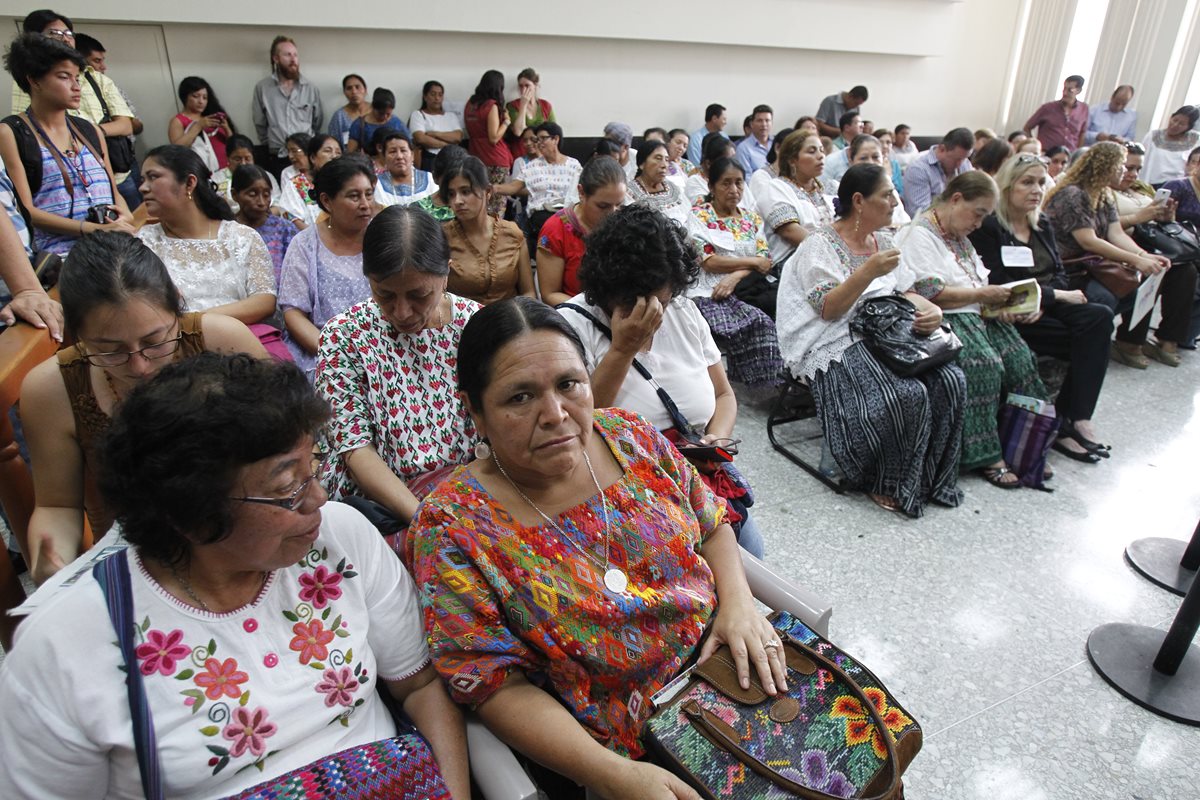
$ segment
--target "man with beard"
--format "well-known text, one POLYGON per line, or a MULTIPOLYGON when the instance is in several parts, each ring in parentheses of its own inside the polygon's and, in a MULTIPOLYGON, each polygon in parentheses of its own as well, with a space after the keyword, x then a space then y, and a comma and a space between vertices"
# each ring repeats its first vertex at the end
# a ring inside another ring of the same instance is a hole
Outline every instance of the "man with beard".
POLYGON ((277 177, 283 168, 289 164, 286 152, 286 138, 293 133, 315 134, 322 128, 323 118, 321 99, 317 87, 301 76, 298 50, 292 38, 280 35, 274 38, 271 48, 271 76, 263 79, 255 87, 252 104, 253 117, 260 144, 266 151, 268 169, 277 177))

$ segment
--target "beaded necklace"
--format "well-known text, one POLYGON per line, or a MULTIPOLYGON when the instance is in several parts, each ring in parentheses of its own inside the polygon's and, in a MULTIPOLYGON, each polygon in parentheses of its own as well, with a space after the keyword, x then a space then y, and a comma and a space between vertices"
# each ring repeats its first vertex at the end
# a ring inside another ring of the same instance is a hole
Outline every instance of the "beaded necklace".
POLYGON ((983 286, 984 282, 975 267, 973 249, 970 244, 959 237, 951 237, 941 223, 936 211, 932 209, 929 213, 929 218, 932 224, 953 256, 957 265, 967 276, 974 289, 983 286))

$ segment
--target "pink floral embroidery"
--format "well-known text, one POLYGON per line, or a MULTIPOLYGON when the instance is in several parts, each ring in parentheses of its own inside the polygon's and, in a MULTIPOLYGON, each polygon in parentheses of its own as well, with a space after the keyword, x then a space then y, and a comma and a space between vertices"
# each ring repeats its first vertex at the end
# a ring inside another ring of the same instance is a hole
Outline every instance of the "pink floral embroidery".
POLYGON ((359 682, 350 669, 346 667, 342 667, 336 670, 328 668, 324 673, 322 681, 316 685, 316 691, 325 694, 325 704, 329 707, 339 704, 349 707, 354 699, 350 695, 359 688, 359 682))
POLYGON ((141 660, 140 668, 143 675, 149 676, 157 671, 168 677, 175 673, 179 660, 187 657, 191 652, 190 648, 182 643, 183 633, 179 628, 165 634, 158 630, 152 630, 147 633, 145 642, 138 646, 135 651, 136 657, 141 660))
POLYGON ((311 602, 314 608, 319 609, 324 608, 328 603, 341 597, 342 591, 339 586, 343 576, 336 572, 332 572, 324 565, 320 565, 311 573, 305 573, 300 576, 299 581, 302 587, 299 594, 301 600, 305 602, 311 602))
POLYGON ((233 711, 232 722, 223 729, 222 736, 233 743, 229 755, 236 757, 243 755, 248 748, 255 757, 261 757, 266 751, 266 739, 276 733, 277 727, 274 723, 267 721, 268 713, 265 708, 259 707, 252 712, 240 706, 233 711))
POLYGON ((198 673, 194 678, 195 685, 205 690, 206 697, 211 700, 218 700, 224 695, 234 698, 240 697, 242 692, 239 684, 248 680, 249 676, 244 672, 238 670, 236 659, 228 658, 223 663, 214 658, 208 658, 205 663, 205 672, 198 673))
POLYGON ((322 660, 328 657, 328 650, 326 646, 334 639, 335 635, 333 631, 326 631, 320 620, 313 620, 308 623, 298 622, 293 627, 294 638, 290 641, 290 649, 300 653, 299 659, 301 664, 306 665, 313 659, 322 660))

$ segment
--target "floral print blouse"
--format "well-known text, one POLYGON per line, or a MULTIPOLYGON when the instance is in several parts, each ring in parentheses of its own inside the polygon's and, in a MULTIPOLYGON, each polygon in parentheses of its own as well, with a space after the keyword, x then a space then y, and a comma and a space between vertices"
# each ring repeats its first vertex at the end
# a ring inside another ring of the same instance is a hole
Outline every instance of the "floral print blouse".
MULTIPOLYGON (((714 256, 749 257, 769 257, 769 249, 765 236, 763 220, 756 212, 739 208, 736 216, 720 217, 711 203, 702 201, 693 206, 691 213, 694 220, 692 227, 693 237, 702 254, 702 261, 714 256)), ((690 297, 710 297, 714 288, 726 276, 702 269, 696 283, 687 291, 690 297)))
POLYGON ((435 664, 456 701, 477 706, 498 690, 512 669, 554 694, 596 740, 618 753, 637 757, 644 751, 637 738, 650 711, 647 700, 673 677, 695 648, 717 604, 711 570, 698 550, 723 521, 723 508, 690 465, 661 434, 639 416, 616 408, 595 412, 593 433, 602 437, 623 470, 623 477, 603 491, 613 523, 609 548, 610 563, 628 574, 629 587, 619 595, 605 588, 602 572, 605 524, 599 495, 561 514, 556 522, 575 544, 564 543, 552 526, 524 527, 462 466, 427 497, 409 533, 415 549, 414 574, 422 592, 425 624, 435 664), (583 557, 580 547, 595 555, 583 557))
POLYGON ((327 459, 323 481, 333 500, 360 493, 344 462, 344 454, 371 445, 394 473, 407 482, 434 470, 469 461, 477 435, 470 417, 458 396, 456 369, 459 338, 468 319, 481 307, 475 302, 449 294, 452 310, 452 319, 439 328, 426 329, 414 334, 399 333, 385 318, 373 299, 368 299, 329 321, 321 333, 315 377, 316 390, 330 403, 333 413, 326 430, 324 447, 335 457, 327 459))
MULTIPOLYGON (((135 623, 135 653, 160 747, 166 795, 173 798, 222 798, 340 750, 395 735, 394 722, 377 693, 378 680, 400 680, 418 672, 429 660, 414 583, 374 528, 360 514, 338 503, 324 505, 320 532, 303 560, 269 574, 258 596, 244 608, 212 614, 181 602, 153 581, 136 552, 129 552, 135 623)), ((9 653, 0 676, 0 742, 12 797, 143 798, 120 652, 100 588, 89 572, 27 620, 18 631, 21 648, 9 653)))

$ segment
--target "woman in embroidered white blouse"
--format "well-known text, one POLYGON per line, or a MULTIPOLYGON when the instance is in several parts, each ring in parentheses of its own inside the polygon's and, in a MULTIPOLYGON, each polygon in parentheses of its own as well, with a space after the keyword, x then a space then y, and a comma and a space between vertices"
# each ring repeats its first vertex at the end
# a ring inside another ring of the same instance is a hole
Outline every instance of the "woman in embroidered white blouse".
POLYGON ((372 526, 351 508, 330 502, 312 472, 314 436, 330 413, 297 368, 274 361, 206 353, 169 366, 131 393, 116 413, 103 449, 102 487, 131 546, 112 563, 129 577, 134 664, 125 665, 97 575, 87 572, 25 621, 0 673, 0 750, 5 756, 7 798, 152 797, 141 777, 125 675, 128 666, 142 675, 142 693, 157 741, 163 797, 224 798, 343 750, 393 737, 398 730, 377 689, 381 687, 397 700, 427 740, 453 798, 470 797, 463 719, 430 664, 415 585, 372 526))

